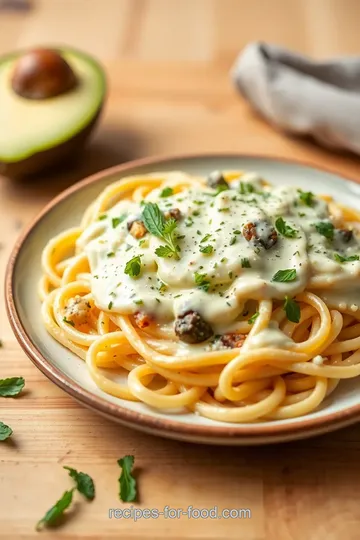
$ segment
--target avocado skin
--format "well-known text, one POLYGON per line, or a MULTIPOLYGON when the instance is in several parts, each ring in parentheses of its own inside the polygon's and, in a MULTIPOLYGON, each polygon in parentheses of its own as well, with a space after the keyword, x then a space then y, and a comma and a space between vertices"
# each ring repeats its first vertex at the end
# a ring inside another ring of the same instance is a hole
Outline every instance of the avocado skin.
POLYGON ((14 162, 6 162, 0 161, 0 175, 11 178, 21 178, 37 174, 46 170, 50 170, 60 163, 63 165, 65 159, 69 160, 81 151, 99 119, 102 108, 102 104, 91 122, 81 131, 71 138, 58 145, 43 151, 38 152, 22 160, 14 162))
MULTIPOLYGON (((80 50, 65 46, 50 46, 44 48, 54 49, 60 51, 68 51, 86 58, 91 62, 95 62, 103 78, 104 84, 104 91, 99 106, 92 119, 86 126, 72 137, 57 145, 45 150, 39 151, 21 160, 8 162, 0 160, 0 175, 10 178, 19 178, 30 177, 47 170, 51 170, 59 164, 64 165, 64 160, 70 160, 75 156, 80 153, 96 125, 100 117, 107 95, 107 86, 106 75, 100 63, 88 54, 80 50)), ((18 50, 0 57, 0 61, 11 59, 15 59, 25 51, 18 50)))

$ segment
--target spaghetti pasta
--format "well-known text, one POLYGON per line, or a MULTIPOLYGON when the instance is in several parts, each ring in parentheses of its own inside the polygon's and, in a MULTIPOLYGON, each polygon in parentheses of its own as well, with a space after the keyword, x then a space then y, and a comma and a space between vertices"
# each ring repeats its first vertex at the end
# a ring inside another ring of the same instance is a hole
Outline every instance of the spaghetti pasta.
POLYGON ((360 376, 360 264, 359 213, 337 203, 327 196, 319 196, 288 186, 271 186, 255 174, 238 171, 215 172, 206 179, 179 172, 147 174, 122 179, 108 186, 86 210, 81 224, 52 238, 44 249, 42 259, 43 274, 39 286, 44 325, 53 338, 86 362, 90 376, 101 390, 120 399, 138 401, 165 411, 182 409, 216 421, 237 423, 280 420, 310 414, 335 389, 340 380, 360 376))

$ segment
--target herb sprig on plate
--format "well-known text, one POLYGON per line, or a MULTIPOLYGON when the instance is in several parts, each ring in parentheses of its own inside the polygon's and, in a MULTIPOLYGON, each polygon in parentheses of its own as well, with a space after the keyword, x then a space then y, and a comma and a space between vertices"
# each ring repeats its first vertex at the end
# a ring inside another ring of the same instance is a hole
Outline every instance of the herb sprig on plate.
POLYGON ((159 246, 154 252, 160 257, 173 258, 179 261, 180 257, 179 254, 180 250, 175 232, 177 227, 177 223, 175 219, 171 218, 166 220, 163 214, 156 203, 145 203, 142 215, 144 224, 147 230, 152 234, 163 240, 166 244, 163 246, 159 246))

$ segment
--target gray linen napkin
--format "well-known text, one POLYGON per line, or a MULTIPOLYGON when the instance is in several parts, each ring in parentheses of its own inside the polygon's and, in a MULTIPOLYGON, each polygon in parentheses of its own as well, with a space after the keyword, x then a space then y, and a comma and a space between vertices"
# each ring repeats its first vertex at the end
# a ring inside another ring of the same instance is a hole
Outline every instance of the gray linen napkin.
POLYGON ((293 133, 311 135, 319 142, 332 148, 347 149, 360 154, 360 57, 354 57, 334 59, 327 61, 317 62, 274 45, 259 43, 251 43, 239 54, 232 71, 233 80, 242 94, 267 120, 285 130, 293 133))

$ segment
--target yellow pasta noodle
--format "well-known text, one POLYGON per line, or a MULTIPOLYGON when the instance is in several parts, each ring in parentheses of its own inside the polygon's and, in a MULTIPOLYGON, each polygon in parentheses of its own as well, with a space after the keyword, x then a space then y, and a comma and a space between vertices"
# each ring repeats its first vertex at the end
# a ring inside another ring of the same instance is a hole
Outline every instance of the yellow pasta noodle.
POLYGON ((360 265, 359 214, 326 196, 317 196, 293 186, 272 186, 254 173, 238 171, 215 171, 206 178, 173 171, 124 178, 108 186, 87 209, 80 225, 53 237, 43 250, 42 263, 43 273, 39 286, 44 325, 53 338, 86 362, 89 374, 102 391, 124 400, 138 401, 164 411, 183 410, 217 421, 238 423, 279 420, 306 415, 315 410, 343 379, 360 376, 360 265))

